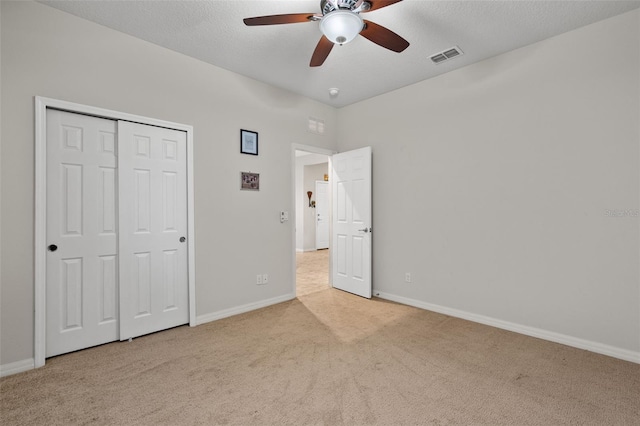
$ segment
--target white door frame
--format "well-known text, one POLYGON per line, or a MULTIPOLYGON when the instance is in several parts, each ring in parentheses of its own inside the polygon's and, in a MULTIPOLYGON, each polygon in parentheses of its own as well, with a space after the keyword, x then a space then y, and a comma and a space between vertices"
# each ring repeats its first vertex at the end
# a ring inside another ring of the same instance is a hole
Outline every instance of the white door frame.
MULTIPOLYGON (((295 298, 296 292, 296 228, 295 230, 296 222, 296 150, 325 155, 328 157, 329 170, 331 170, 331 156, 337 153, 337 151, 306 145, 293 143, 291 153, 291 197, 293 204, 292 214, 289 215, 291 223, 293 223, 294 230, 292 233, 291 245, 292 267, 292 293, 295 298)), ((330 259, 329 264, 329 285, 332 285, 332 274, 333 266, 330 259)), ((329 193, 328 197, 330 206, 329 207, 329 216, 331 219, 331 189, 329 185, 329 193)), ((331 250, 331 238, 329 244, 329 250, 331 250)))
POLYGON ((45 97, 35 96, 35 213, 34 236, 35 259, 34 264, 35 281, 34 286, 35 311, 34 324, 34 363, 37 368, 45 365, 46 325, 46 166, 47 162, 46 147, 46 108, 51 108, 109 119, 130 121, 155 126, 168 128, 186 132, 187 138, 187 214, 188 228, 187 232, 189 313, 189 326, 196 326, 195 297, 195 259, 194 204, 193 151, 193 130, 192 126, 100 108, 45 97))

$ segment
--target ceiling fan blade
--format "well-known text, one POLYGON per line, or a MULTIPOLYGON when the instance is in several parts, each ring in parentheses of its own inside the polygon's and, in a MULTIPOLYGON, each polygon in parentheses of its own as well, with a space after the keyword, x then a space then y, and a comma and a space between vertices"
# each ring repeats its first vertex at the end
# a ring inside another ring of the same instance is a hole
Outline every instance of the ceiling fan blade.
POLYGON ((360 35, 381 46, 395 52, 401 52, 409 46, 409 42, 394 32, 382 26, 366 20, 364 19, 365 27, 360 33, 360 35))
POLYGON ((243 19, 243 22, 248 26, 270 25, 281 24, 299 23, 311 21, 309 20, 316 14, 312 13, 298 13, 294 14, 290 14, 272 15, 248 18, 243 19))
POLYGON ((316 67, 322 65, 328 56, 332 49, 334 45, 327 37, 323 35, 317 45, 312 56, 310 63, 310 67, 316 67))
POLYGON ((368 0, 371 6, 369 10, 367 12, 379 9, 399 2, 403 0, 368 0))

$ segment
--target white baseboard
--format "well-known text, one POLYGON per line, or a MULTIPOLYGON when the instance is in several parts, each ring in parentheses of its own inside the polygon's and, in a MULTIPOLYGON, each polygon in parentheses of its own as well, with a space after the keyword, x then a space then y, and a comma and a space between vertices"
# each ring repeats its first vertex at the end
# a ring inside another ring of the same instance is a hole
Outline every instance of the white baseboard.
MULTIPOLYGON (((415 307, 491 326, 585 350, 640 364, 640 353, 604 344, 514 323, 425 302, 374 290, 374 294, 380 298, 415 307)), ((195 317, 198 325, 258 309, 291 300, 295 298, 295 294, 291 293, 286 295, 248 304, 195 317)), ((3 377, 34 369, 35 363, 33 358, 0 365, 0 377, 3 377)))
POLYGON ((28 359, 22 360, 6 364, 0 365, 0 377, 3 377, 15 374, 34 369, 35 367, 35 363, 33 357, 28 359))
MULTIPOLYGON (((196 317, 196 325, 202 324, 235 315, 247 312, 291 300, 296 298, 295 294, 291 293, 286 295, 244 305, 196 317)), ((0 365, 0 377, 3 377, 34 369, 35 367, 35 362, 33 358, 0 365)))
POLYGON ((293 293, 282 296, 251 303, 215 312, 197 316, 196 319, 196 325, 200 325, 209 322, 228 317, 244 313, 269 306, 287 301, 292 300, 297 296, 293 293))
POLYGON ((575 337, 545 330, 518 324, 460 310, 424 302, 417 300, 382 292, 374 290, 373 294, 380 298, 423 309, 455 317, 534 337, 601 354, 628 361, 640 364, 640 352, 633 351, 612 346, 575 337))

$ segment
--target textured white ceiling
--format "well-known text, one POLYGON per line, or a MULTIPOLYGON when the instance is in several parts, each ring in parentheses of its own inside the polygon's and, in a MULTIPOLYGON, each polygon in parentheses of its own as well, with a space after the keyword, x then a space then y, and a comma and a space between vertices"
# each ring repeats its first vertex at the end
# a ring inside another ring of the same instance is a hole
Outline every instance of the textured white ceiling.
POLYGON ((287 0, 139 1, 75 1, 57 0, 40 2, 53 7, 209 63, 337 107, 348 105, 556 35, 640 7, 640 0, 628 1, 535 1, 523 0, 501 1, 443 1, 407 0, 363 15, 364 18, 387 27, 409 41, 411 45, 402 53, 391 52, 361 37, 344 46, 335 46, 322 67, 309 68, 309 60, 321 35, 317 22, 255 27, 244 26, 242 18, 287 13, 320 13, 320 0, 287 0), (428 56, 454 46, 459 46, 465 55, 435 66, 428 56), (330 97, 328 89, 334 87, 341 89, 337 97, 330 97))

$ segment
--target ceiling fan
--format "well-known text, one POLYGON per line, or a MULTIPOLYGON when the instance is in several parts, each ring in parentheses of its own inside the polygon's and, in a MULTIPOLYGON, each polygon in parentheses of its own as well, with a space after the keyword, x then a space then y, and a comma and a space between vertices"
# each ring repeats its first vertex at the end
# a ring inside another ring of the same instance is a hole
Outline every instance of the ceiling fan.
POLYGON ((311 58, 310 67, 316 67, 322 65, 335 44, 342 45, 351 41, 359 34, 379 45, 395 52, 401 52, 409 46, 409 42, 394 32, 382 26, 361 18, 360 13, 372 11, 397 3, 403 0, 321 0, 321 15, 312 13, 301 13, 272 15, 248 18, 243 20, 247 26, 254 26, 297 23, 313 21, 319 21, 320 30, 323 34, 311 58))

